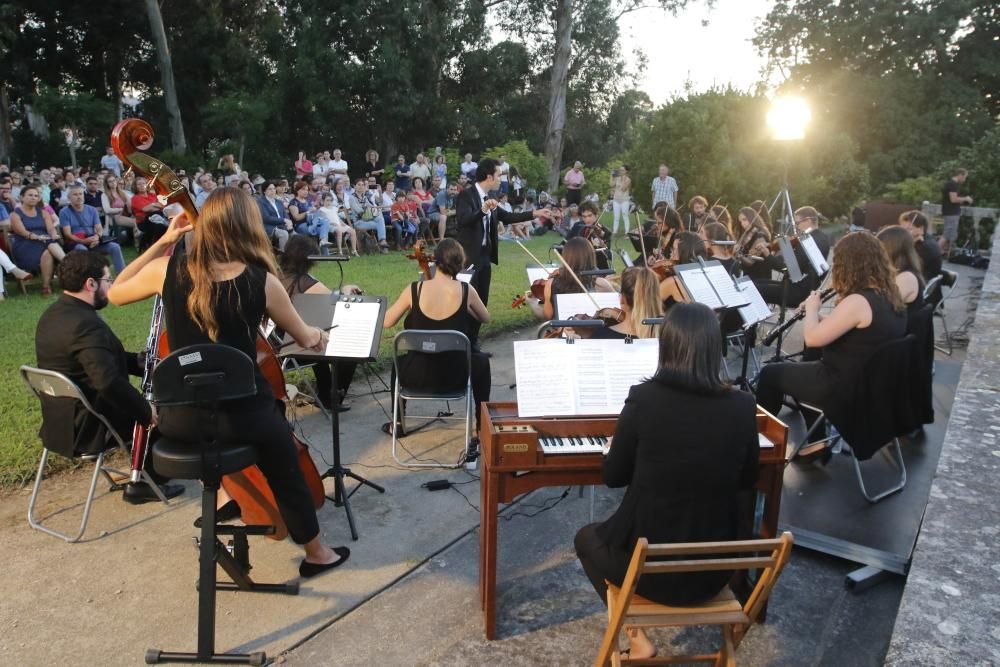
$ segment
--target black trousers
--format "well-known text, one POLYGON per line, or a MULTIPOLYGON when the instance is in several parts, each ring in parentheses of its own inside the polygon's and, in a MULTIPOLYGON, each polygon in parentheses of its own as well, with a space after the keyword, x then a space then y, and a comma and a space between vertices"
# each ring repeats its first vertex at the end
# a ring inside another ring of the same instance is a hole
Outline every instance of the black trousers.
MULTIPOLYGON (((807 362, 786 362, 767 364, 761 369, 756 395, 757 403, 768 412, 777 415, 781 408, 784 397, 787 395, 824 410, 838 389, 839 384, 837 375, 826 365, 818 360, 807 362)), ((804 415, 808 427, 815 420, 815 415, 804 415)))
MULTIPOLYGON (((488 305, 491 280, 492 268, 491 260, 489 254, 482 254, 474 262, 474 273, 470 283, 476 290, 485 307, 488 305)), ((474 348, 478 346, 478 336, 482 323, 474 319, 470 322, 469 333, 470 342, 474 348)))
POLYGON ((601 524, 593 523, 585 526, 578 531, 574 540, 574 547, 586 575, 603 603, 607 605, 607 585, 606 580, 618 585, 622 583, 627 571, 631 554, 617 551, 607 545, 597 536, 596 528, 601 524))
MULTIPOLYGON (((298 456, 289 425, 278 402, 272 396, 264 395, 241 401, 239 411, 219 412, 215 423, 217 437, 220 443, 249 444, 256 450, 258 466, 272 490, 282 517, 294 542, 303 545, 319 535, 319 526, 314 506, 298 461, 298 456)), ((165 437, 198 442, 203 436, 206 425, 212 424, 211 414, 205 409, 187 407, 165 408, 161 410, 159 429, 165 437)))
MULTIPOLYGON (((811 283, 808 276, 798 283, 789 283, 785 303, 786 308, 796 308, 808 297, 811 291, 810 287, 811 283)), ((755 281, 756 286, 760 292, 765 302, 771 304, 780 305, 782 300, 782 281, 767 280, 765 281, 755 281)))
MULTIPOLYGON (((332 380, 332 373, 333 363, 318 360, 313 367, 317 393, 322 403, 328 410, 331 406, 332 380)), ((340 394, 338 405, 343 399, 352 381, 356 370, 357 364, 353 362, 341 362, 336 364, 338 390, 340 394)), ((310 361, 306 356, 305 361, 310 361)))
POLYGON ((575 204, 579 205, 582 200, 582 188, 578 189, 567 189, 566 194, 567 203, 571 205, 575 204))

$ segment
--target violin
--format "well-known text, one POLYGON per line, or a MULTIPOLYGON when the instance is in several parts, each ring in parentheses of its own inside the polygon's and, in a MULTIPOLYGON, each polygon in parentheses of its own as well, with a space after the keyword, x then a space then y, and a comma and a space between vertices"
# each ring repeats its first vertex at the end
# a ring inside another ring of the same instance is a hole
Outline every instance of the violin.
MULTIPOLYGON (((529 291, 532 297, 538 300, 540 305, 544 304, 544 297, 545 287, 549 279, 536 279, 531 285, 529 291)), ((527 295, 515 295, 510 308, 515 309, 523 305, 527 299, 527 295)), ((556 269, 552 275, 558 271, 556 269)))
POLYGON ((413 247, 413 253, 406 255, 407 258, 417 261, 426 280, 430 280, 433 276, 430 266, 434 261, 434 257, 425 251, 424 246, 424 239, 416 241, 413 247))
MULTIPOLYGON (((132 118, 121 121, 112 130, 111 147, 128 170, 148 178, 151 193, 155 192, 161 204, 179 203, 192 226, 197 223, 198 211, 190 194, 177 175, 162 161, 143 152, 152 146, 154 135, 151 126, 144 120, 132 118)), ((244 521, 249 525, 273 525, 276 531, 268 537, 277 540, 283 539, 288 531, 279 511, 272 491, 258 467, 254 465, 243 470, 223 477, 222 486, 240 507, 244 521)), ((162 301, 159 295, 154 300, 153 316, 147 344, 142 390, 151 399, 152 373, 158 360, 171 353, 162 316, 162 301)), ((287 396, 281 365, 273 349, 259 328, 255 343, 257 363, 277 399, 284 400, 287 396)), ((320 475, 306 446, 292 433, 297 451, 297 457, 316 509, 320 508, 325 500, 325 492, 320 475)), ((144 464, 148 440, 148 429, 136 423, 132 454, 132 478, 137 478, 144 464)))
POLYGON ((657 276, 660 282, 675 275, 675 261, 665 258, 660 258, 647 263, 647 267, 653 271, 657 276))

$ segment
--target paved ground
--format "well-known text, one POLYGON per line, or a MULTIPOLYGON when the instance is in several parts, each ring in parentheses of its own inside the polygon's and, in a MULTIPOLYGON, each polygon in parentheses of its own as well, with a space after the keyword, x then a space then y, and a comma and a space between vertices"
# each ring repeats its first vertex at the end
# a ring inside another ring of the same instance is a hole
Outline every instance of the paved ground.
MULTIPOLYGON (((483 640, 477 595, 478 483, 464 471, 406 472, 391 464, 388 438, 379 430, 387 397, 359 375, 351 389, 354 406, 343 421, 345 459, 359 472, 388 487, 385 495, 363 488, 353 499, 362 539, 350 543, 343 511, 328 504, 319 512, 324 535, 333 544, 351 544, 351 563, 303 585, 300 596, 219 593, 218 648, 230 651, 265 650, 279 661, 294 664, 585 664, 592 658, 604 621, 603 608, 572 555, 572 535, 589 518, 590 500, 571 493, 553 509, 528 517, 560 496, 562 489, 543 489, 510 508, 500 527, 499 640, 483 640), (438 477, 471 482, 445 492, 429 492, 420 485, 438 477)), ((96 504, 86 542, 71 546, 29 529, 24 519, 28 490, 7 495, 0 503, 0 524, 6 531, 0 554, 6 566, 0 585, 0 665, 88 664, 137 665, 147 647, 192 650, 196 618, 196 553, 192 546, 198 492, 192 484, 183 498, 168 508, 157 505, 132 507, 105 493, 96 504)), ((843 577, 854 565, 797 549, 775 593, 767 625, 754 629, 741 649, 741 665, 879 665, 885 656, 903 583, 899 577, 857 596, 843 590, 843 577)), ((253 575, 263 582, 293 579, 301 553, 289 542, 275 543, 257 538, 252 543, 253 575)), ((494 353, 494 400, 512 397, 511 340, 531 335, 517 332, 486 344, 494 353)), ((47 481, 41 510, 49 512, 82 496, 86 475, 80 472, 47 481)), ((454 459, 462 445, 457 429, 443 445, 439 428, 407 439, 408 445, 442 460, 454 459)), ((330 459, 329 423, 309 408, 300 411, 300 427, 313 445, 316 460, 330 459)), ((607 515, 618 502, 618 493, 603 489, 596 491, 595 516, 607 515)), ((715 639, 695 630, 659 637, 666 646, 715 639)), ((51 520, 67 528, 74 517, 62 512, 51 520)), ((958 307, 949 316, 956 325, 965 318, 958 307)))

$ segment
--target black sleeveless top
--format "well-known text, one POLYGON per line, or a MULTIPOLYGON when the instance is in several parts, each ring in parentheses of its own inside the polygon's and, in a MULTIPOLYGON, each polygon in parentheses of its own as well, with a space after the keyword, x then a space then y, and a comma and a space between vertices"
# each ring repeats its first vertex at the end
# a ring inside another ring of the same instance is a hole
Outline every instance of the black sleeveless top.
MULTIPOLYGON (((163 290, 163 309, 170 350, 176 350, 189 345, 216 343, 238 348, 255 361, 258 330, 266 314, 266 302, 265 287, 267 272, 263 267, 248 264, 244 271, 235 278, 217 283, 217 303, 215 311, 219 329, 218 338, 215 342, 199 327, 192 320, 187 309, 187 299, 193 286, 187 268, 187 254, 178 246, 178 251, 170 258, 163 290)), ((270 386, 255 363, 255 373, 258 396, 265 395, 274 398, 270 386)))
POLYGON ((925 300, 923 294, 924 282, 922 276, 919 275, 912 271, 905 271, 914 276, 918 284, 918 292, 916 298, 911 302, 906 305, 906 312, 908 316, 920 310, 925 304, 925 300))
POLYGON ((860 293, 868 302, 872 312, 871 324, 865 328, 854 328, 822 349, 822 362, 837 373, 848 374, 858 370, 878 347, 888 341, 905 336, 907 318, 905 310, 898 312, 894 311, 889 301, 872 289, 864 289, 860 293))
MULTIPOLYGON (((419 386, 432 391, 451 391, 463 388, 468 376, 463 371, 466 366, 465 352, 450 351, 436 354, 427 354, 419 352, 408 352, 399 358, 398 363, 401 381, 404 385, 419 386)), ((404 321, 405 329, 455 330, 469 335, 470 316, 468 314, 468 284, 462 283, 462 300, 456 311, 444 319, 434 319, 427 316, 421 310, 419 300, 421 283, 415 281, 411 286, 411 308, 404 321)))
POLYGON ((468 335, 469 331, 468 298, 468 284, 463 282, 461 303, 456 311, 444 319, 433 319, 424 314, 421 309, 419 299, 421 282, 412 282, 411 287, 411 308, 404 321, 404 329, 413 329, 456 330, 468 335))

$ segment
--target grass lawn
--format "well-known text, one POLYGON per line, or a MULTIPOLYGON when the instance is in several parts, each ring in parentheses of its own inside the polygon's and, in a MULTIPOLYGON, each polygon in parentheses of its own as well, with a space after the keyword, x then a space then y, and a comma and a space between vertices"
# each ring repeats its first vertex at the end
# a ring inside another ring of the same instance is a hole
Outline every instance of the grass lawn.
MULTIPOLYGON (((0 304, 0 406, 0 487, 20 484, 34 473, 40 453, 40 442, 37 436, 40 423, 40 409, 37 401, 20 379, 18 366, 35 363, 34 342, 36 323, 40 315, 55 297, 43 299, 40 295, 40 280, 31 283, 27 297, 15 292, 0 304)), ((530 259, 512 242, 501 242, 499 267, 494 267, 490 299, 492 322, 483 328, 483 336, 531 322, 533 317, 527 308, 512 310, 509 306, 512 296, 525 291, 528 285, 524 267, 530 259)), ((405 258, 405 253, 395 252, 388 255, 363 256, 343 264, 345 282, 359 284, 369 295, 387 295, 391 304, 409 282, 417 278, 419 269, 416 262, 405 258)), ((151 301, 123 307, 108 306, 101 313, 129 350, 138 350, 145 342, 148 332, 151 301)), ((532 239, 526 244, 539 259, 547 262, 549 246, 560 238, 551 233, 541 237, 532 239)), ((339 283, 339 271, 334 263, 323 262, 316 265, 314 275, 332 288, 339 283)), ((380 358, 387 357, 392 338, 399 329, 400 325, 383 333, 380 358)), ((67 465, 66 460, 57 457, 56 465, 67 465)), ((8 288, 18 289, 13 281, 8 281, 8 288)))

